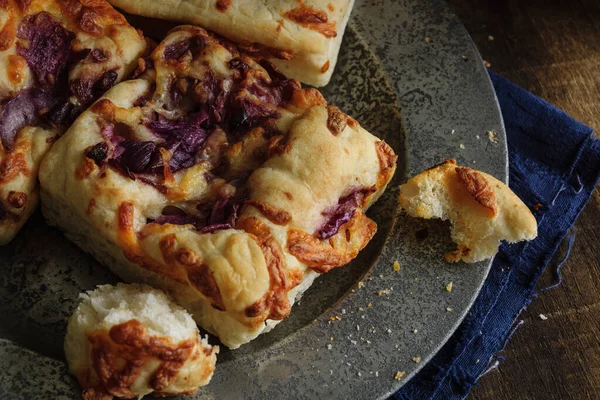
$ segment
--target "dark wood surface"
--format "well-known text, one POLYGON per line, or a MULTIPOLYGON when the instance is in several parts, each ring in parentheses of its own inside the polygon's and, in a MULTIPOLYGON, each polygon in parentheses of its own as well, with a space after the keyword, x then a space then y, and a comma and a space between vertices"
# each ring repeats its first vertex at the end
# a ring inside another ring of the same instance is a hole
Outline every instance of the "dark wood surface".
MULTIPOLYGON (((545 292, 519 317, 524 321, 502 354, 506 358, 499 367, 482 377, 470 396, 472 400, 537 399, 600 399, 600 192, 597 188, 592 199, 580 217, 572 231, 576 237, 570 256, 562 269, 563 285, 545 292), (541 320, 540 314, 546 316, 548 320, 541 320)), ((600 0, 449 0, 450 5, 469 31, 482 55, 491 65, 492 70, 561 108, 574 117, 600 132, 600 0)), ((555 281, 554 268, 564 255, 567 246, 565 242, 542 278, 538 287, 545 287, 555 281)))

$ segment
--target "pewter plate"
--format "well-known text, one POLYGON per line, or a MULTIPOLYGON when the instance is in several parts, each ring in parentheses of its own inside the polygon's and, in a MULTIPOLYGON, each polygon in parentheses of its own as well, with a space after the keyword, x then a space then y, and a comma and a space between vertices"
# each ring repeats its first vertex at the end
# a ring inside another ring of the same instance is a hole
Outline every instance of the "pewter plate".
MULTIPOLYGON (((507 153, 503 125, 495 95, 482 61, 461 23, 441 0, 358 0, 344 41, 335 77, 324 93, 330 102, 341 107, 373 133, 387 140, 400 157, 399 169, 387 192, 368 213, 380 226, 374 241, 349 265, 321 276, 293 309, 292 315, 269 333, 233 352, 222 348, 213 382, 190 398, 299 399, 374 399, 387 397, 412 377, 438 350, 457 327, 474 300, 489 270, 490 263, 447 265, 442 260, 443 253, 452 248, 447 224, 409 219, 397 211, 398 183, 446 158, 455 157, 460 164, 476 167, 507 181, 507 153), (499 143, 488 141, 487 131, 498 133, 499 143), (394 379, 396 371, 407 371, 402 382, 394 379), (402 269, 396 273, 391 265, 398 259, 402 269), (444 289, 448 282, 454 282, 451 294, 444 289), (423 359, 418 365, 411 359, 418 356, 423 359)), ((100 284, 117 282, 116 277, 64 238, 60 232, 46 226, 38 212, 10 245, 0 249, 0 391, 3 399, 79 399, 80 389, 67 372, 62 350, 67 318, 76 305, 78 293, 100 284)))

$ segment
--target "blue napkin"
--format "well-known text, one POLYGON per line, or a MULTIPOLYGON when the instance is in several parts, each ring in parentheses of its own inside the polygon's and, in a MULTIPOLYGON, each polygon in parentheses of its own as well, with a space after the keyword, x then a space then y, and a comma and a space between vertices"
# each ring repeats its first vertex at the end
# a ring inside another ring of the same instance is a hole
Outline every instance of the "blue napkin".
POLYGON ((491 78, 499 100, 506 128, 509 153, 510 187, 532 210, 538 222, 539 237, 532 242, 501 246, 483 288, 468 315, 448 342, 423 370, 391 397, 395 400, 445 399, 460 399, 465 398, 481 376, 496 367, 501 359, 499 355, 519 324, 515 324, 517 317, 536 295, 535 284, 589 199, 600 177, 600 141, 594 137, 592 129, 576 121, 562 111, 491 72, 491 78))

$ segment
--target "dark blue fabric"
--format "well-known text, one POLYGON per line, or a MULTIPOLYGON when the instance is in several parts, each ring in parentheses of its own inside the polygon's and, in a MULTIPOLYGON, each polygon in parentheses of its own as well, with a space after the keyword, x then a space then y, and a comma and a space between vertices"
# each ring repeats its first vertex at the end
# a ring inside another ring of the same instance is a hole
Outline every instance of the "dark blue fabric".
POLYGON ((395 400, 446 399, 461 399, 466 397, 479 378, 502 359, 500 353, 520 323, 515 324, 517 317, 536 295, 534 287, 538 279, 591 196, 600 176, 600 141, 594 137, 592 129, 576 121, 562 111, 493 73, 491 78, 497 94, 506 126, 510 165, 510 187, 530 208, 542 204, 534 214, 538 222, 539 237, 533 241, 514 245, 502 245, 480 294, 466 318, 448 342, 423 370, 391 397, 395 400))

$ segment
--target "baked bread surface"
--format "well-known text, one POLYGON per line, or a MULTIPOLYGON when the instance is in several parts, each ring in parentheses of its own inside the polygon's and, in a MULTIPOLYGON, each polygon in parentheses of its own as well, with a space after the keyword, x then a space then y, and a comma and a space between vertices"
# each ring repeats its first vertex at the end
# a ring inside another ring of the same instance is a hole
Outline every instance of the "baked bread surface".
POLYGON ((26 1, 4 0, 0 5, 0 246, 10 241, 37 206, 39 198, 37 176, 40 160, 54 142, 66 129, 73 118, 111 86, 118 82, 135 69, 138 58, 146 48, 145 39, 105 0, 36 0, 26 1))
POLYGON ((501 240, 511 243, 527 240, 533 240, 537 235, 537 222, 529 209, 512 191, 508 186, 487 173, 456 165, 456 160, 450 159, 413 177, 401 186, 400 205, 410 216, 428 219, 435 218, 452 221, 451 238, 457 245, 457 250, 445 254, 446 261, 453 262, 463 261, 469 263, 480 261, 495 256, 501 240))
POLYGON ((232 46, 196 27, 186 26, 173 30, 144 63, 154 66, 144 71, 144 78, 120 83, 81 115, 43 160, 40 174, 44 213, 49 222, 62 228, 67 236, 127 281, 144 282, 169 291, 180 304, 187 308, 202 327, 218 336, 231 349, 251 340, 287 316, 296 297, 303 292, 319 274, 350 262, 375 234, 376 224, 363 213, 383 191, 395 171, 396 157, 389 145, 365 131, 357 122, 326 102, 316 89, 300 89, 298 82, 283 77, 267 63, 258 64, 232 46), (169 116, 172 125, 207 117, 206 140, 195 151, 194 161, 183 168, 174 161, 183 155, 157 134, 156 123, 165 123, 165 115, 169 116), (122 166, 130 161, 108 147, 105 131, 126 125, 131 140, 119 143, 144 142, 161 155, 156 166, 133 171, 122 166), (216 108, 223 97, 225 106, 208 118, 204 113, 216 108), (172 103, 175 88, 181 95, 175 108, 172 103), (94 156, 103 147, 102 160, 94 156), (206 93, 209 86, 217 92, 206 93), (238 126, 241 116, 247 119, 238 126), (217 76, 220 84, 212 83, 217 76))
POLYGON ((271 61, 285 74, 302 82, 318 87, 326 85, 329 81, 334 69, 345 28, 355 0, 276 0, 266 1, 244 0, 189 0, 185 1, 173 0, 108 0, 114 5, 130 13, 150 17, 198 25, 244 45, 253 51, 271 56, 271 61))
POLYGON ((116 286, 104 285, 80 295, 81 301, 69 320, 64 344, 66 356, 70 371, 82 385, 84 400, 111 399, 115 396, 122 398, 140 398, 149 394, 153 396, 171 396, 195 393, 199 387, 208 384, 215 368, 218 346, 210 346, 207 341, 199 336, 198 329, 191 316, 162 292, 144 285, 128 285, 120 283, 116 286))

